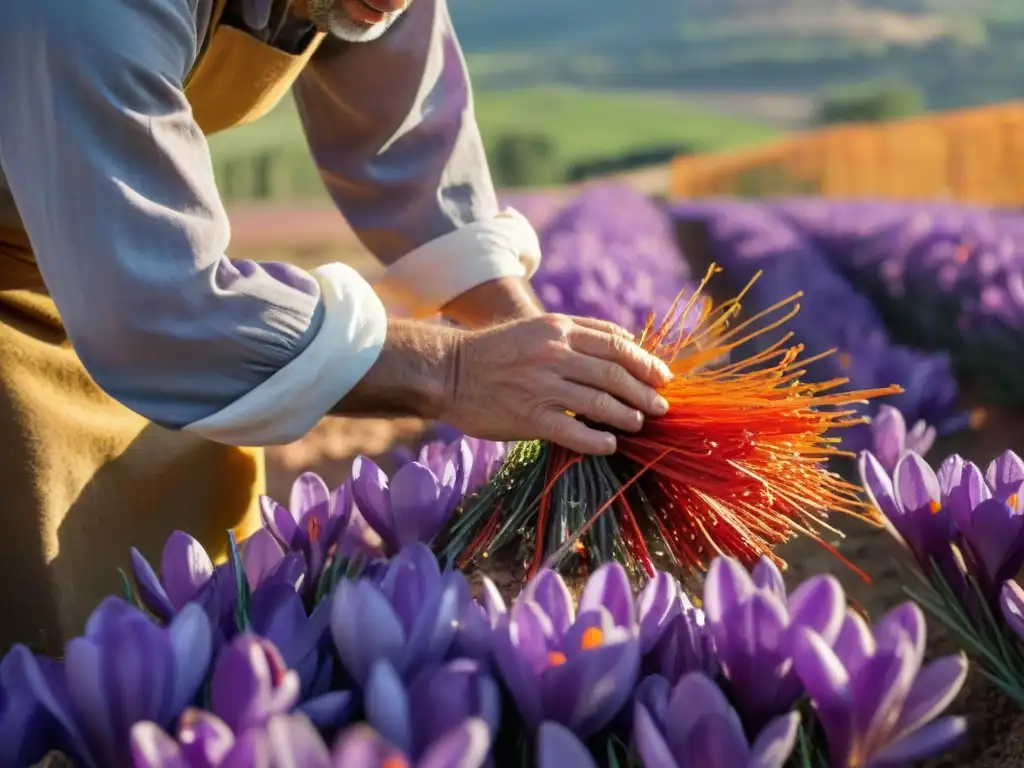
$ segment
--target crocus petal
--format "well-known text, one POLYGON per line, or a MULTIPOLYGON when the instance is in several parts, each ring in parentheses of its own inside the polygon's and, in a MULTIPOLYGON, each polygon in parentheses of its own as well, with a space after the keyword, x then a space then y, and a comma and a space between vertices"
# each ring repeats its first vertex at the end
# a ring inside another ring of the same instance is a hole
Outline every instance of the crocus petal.
POLYGON ((250 590, 255 590, 264 579, 279 566, 285 555, 284 551, 270 530, 266 528, 260 528, 249 537, 243 544, 241 550, 241 560, 250 590))
POLYGON ((266 731, 259 729, 252 729, 237 737, 234 744, 217 768, 272 768, 270 744, 266 731))
POLYGON ((619 563, 614 561, 602 565, 591 574, 579 599, 577 613, 582 614, 602 607, 608 610, 618 627, 632 627, 636 622, 636 610, 631 583, 624 567, 619 563))
POLYGON ((561 636, 566 632, 575 620, 576 612, 571 595, 562 577, 552 569, 541 569, 529 581, 518 599, 533 601, 549 618, 555 636, 561 636))
POLYGON ((270 720, 267 727, 267 735, 273 765, 277 768, 331 768, 332 764, 331 755, 316 729, 308 719, 300 715, 278 715, 270 720))
POLYGON ((634 737, 635 747, 642 764, 650 768, 684 768, 677 763, 663 735, 645 706, 638 704, 634 710, 634 737))
POLYGON ((405 644, 405 634, 399 621, 390 605, 377 586, 362 580, 351 581, 343 580, 339 584, 332 599, 330 621, 331 634, 340 659, 352 678, 361 685, 366 682, 373 662, 379 659, 387 659, 395 663, 400 657, 405 644))
POLYGON ((193 697, 206 676, 213 652, 213 633, 209 619, 205 611, 198 604, 190 603, 174 619, 168 629, 170 644, 173 653, 174 671, 172 681, 173 687, 167 705, 169 718, 175 716, 193 697))
POLYGON ((887 746, 873 755, 869 764, 872 768, 884 766, 903 766, 916 764, 925 759, 944 753, 959 743, 966 733, 967 723, 966 718, 950 716, 934 721, 913 732, 906 737, 887 746))
POLYGON ((673 613, 680 611, 679 592, 679 584, 673 576, 665 572, 657 571, 640 592, 638 599, 641 650, 645 655, 657 644, 669 627, 669 620, 673 613))
POLYGON ((906 446, 907 429, 905 420, 902 413, 897 409, 887 405, 881 405, 876 415, 870 420, 870 428, 874 452, 881 464, 890 472, 894 469, 906 446))
MULTIPOLYGON (((96 752, 94 762, 105 764, 116 764, 117 759, 111 739, 116 737, 113 733, 116 726, 109 710, 109 704, 105 698, 103 659, 102 648, 85 638, 74 638, 65 646, 65 670, 66 690, 75 718, 65 726, 73 736, 80 734, 93 745, 96 752)), ((60 711, 50 711, 59 718, 60 711)), ((90 754, 86 750, 85 757, 89 760, 90 754)), ((133 721, 150 718, 135 718, 133 721)), ((151 713, 151 717, 158 713, 151 713)))
POLYGON ((551 632, 550 620, 537 604, 530 601, 517 601, 508 617, 503 619, 495 631, 493 638, 493 657, 497 669, 514 700, 524 721, 531 728, 538 727, 543 715, 539 676, 548 664, 547 653, 547 639, 551 632))
POLYGON ((920 665, 920 657, 915 656, 910 639, 903 638, 892 648, 880 648, 878 653, 866 661, 858 671, 852 682, 854 707, 853 711, 855 727, 864 744, 876 748, 887 742, 897 714, 901 711, 906 701, 920 665))
POLYGON ((144 606, 162 621, 167 623, 175 613, 175 609, 167 595, 155 572, 149 563, 136 548, 132 547, 130 552, 132 570, 139 596, 144 606))
POLYGON ((583 739, 589 738, 609 724, 628 702, 634 690, 640 662, 639 645, 635 639, 575 653, 563 664, 548 668, 541 677, 541 686, 545 715, 564 724, 583 739))
POLYGON ((289 510, 268 496, 262 495, 259 500, 261 511, 261 516, 265 526, 269 528, 286 546, 290 546, 295 537, 298 523, 296 519, 289 510))
POLYGON ((137 723, 133 726, 130 733, 131 755, 135 768, 191 768, 190 764, 182 754, 177 742, 168 735, 155 723, 147 721, 137 723))
POLYGON ((974 508, 972 516, 972 529, 963 532, 974 553, 981 562, 985 575, 989 581, 1014 574, 1001 573, 1008 561, 1015 563, 1021 559, 1024 546, 1022 535, 1024 528, 1024 516, 1018 514, 1004 502, 995 498, 981 502, 974 508))
POLYGON ((836 639, 842 627, 846 608, 846 599, 841 585, 836 578, 828 574, 809 578, 798 587, 789 597, 788 608, 790 624, 803 626, 813 630, 830 644, 836 639))
POLYGON ((787 592, 782 576, 774 562, 767 557, 762 556, 754 568, 752 574, 752 579, 757 588, 771 593, 783 603, 787 603, 787 592))
POLYGON ((1006 499, 1011 495, 1019 493, 1024 483, 1024 460, 1011 450, 1007 450, 989 465, 986 475, 988 483, 996 493, 998 498, 1006 499))
POLYGON ((439 505, 439 490, 436 476, 430 469, 416 462, 412 462, 399 469, 390 480, 390 500, 396 537, 402 546, 419 542, 430 543, 423 538, 425 520, 431 516, 439 505))
POLYGON ((387 475, 372 461, 364 457, 356 457, 352 467, 352 492, 355 503, 367 523, 395 552, 401 548, 401 542, 397 535, 391 505, 387 475))
POLYGON ((832 647, 836 655, 846 670, 854 670, 859 668, 860 664, 875 651, 876 645, 871 629, 863 618, 852 610, 848 610, 844 619, 843 626, 832 647))
MULTIPOLYGON (((572 732, 559 723, 545 721, 539 728, 537 738, 537 768, 597 768, 597 765, 589 751, 572 732)), ((648 762, 647 765, 655 765, 648 762)))
POLYGON ((892 647, 904 637, 904 633, 912 645, 914 655, 922 659, 925 651, 927 629, 926 620, 923 612, 917 604, 907 600, 892 609, 876 622, 873 632, 878 647, 892 647))
POLYGON ((801 716, 795 711, 770 722, 761 732, 754 741, 751 747, 751 752, 747 768, 782 768, 789 758, 794 748, 801 716))
POLYGON ((921 456, 907 451, 898 463, 894 475, 897 497, 904 511, 908 512, 927 508, 940 502, 941 492, 935 473, 921 456))
POLYGON ((966 657, 960 654, 942 657, 924 666, 917 675, 898 720, 894 727, 892 740, 896 741, 934 719, 949 706, 959 693, 967 677, 968 666, 966 657))
POLYGON ((213 564, 207 552, 195 538, 181 531, 175 531, 168 539, 163 550, 161 565, 161 580, 172 604, 179 610, 188 602, 194 598, 199 590, 213 574, 214 569, 213 564))
POLYGON ((735 560, 725 557, 717 557, 709 567, 704 586, 704 611, 709 623, 717 623, 736 605, 748 599, 755 591, 754 583, 745 569, 735 560))
POLYGON ((1004 584, 1000 594, 1000 606, 1002 614, 1008 625, 1019 638, 1024 642, 1024 589, 1013 580, 1008 580, 1004 584))
POLYGON ((407 757, 385 741, 368 725, 356 725, 346 730, 340 737, 333 751, 334 765, 339 767, 356 766, 370 768, 382 768, 390 758, 400 765, 408 765, 407 757))
POLYGON ((943 501, 953 488, 960 484, 965 463, 962 457, 956 454, 954 454, 944 459, 936 473, 942 495, 943 495, 943 501))
POLYGON ((350 720, 355 709, 355 699, 350 691, 331 691, 324 694, 305 701, 296 709, 296 713, 305 715, 320 731, 333 731, 350 720))
POLYGON ((815 707, 816 715, 827 736, 831 764, 843 765, 851 748, 854 726, 851 717, 852 698, 850 688, 850 676, 835 653, 819 635, 808 629, 802 629, 795 638, 793 656, 795 670, 805 687, 806 693, 815 707))
POLYGON ((435 591, 425 602, 408 635, 406 647, 398 667, 405 676, 424 666, 441 662, 448 653, 454 642, 458 624, 458 616, 469 595, 469 589, 461 572, 448 572, 443 576, 441 588, 435 591))
POLYGON ((486 577, 482 578, 480 602, 493 626, 497 623, 498 619, 507 614, 507 607, 503 597, 497 587, 490 578, 486 577))
POLYGON ((874 455, 866 451, 861 453, 858 460, 859 474, 870 501, 882 514, 888 530, 897 540, 904 542, 902 527, 903 510, 896 500, 896 494, 889 474, 874 455))
POLYGON ((485 722, 477 717, 466 721, 463 725, 441 738, 427 749, 417 764, 417 768, 480 768, 486 763, 491 744, 491 735, 485 722))
POLYGON ((412 751, 413 743, 412 720, 413 715, 407 691, 394 667, 388 661, 377 661, 372 667, 365 687, 365 698, 366 720, 387 742, 407 753, 412 751))
POLYGON ((225 722, 215 715, 198 709, 191 708, 184 711, 179 719, 179 741, 182 753, 190 766, 220 766, 227 755, 231 752, 235 742, 234 734, 225 722))
POLYGON ((705 715, 698 720, 691 731, 686 735, 671 733, 669 737, 672 742, 679 736, 678 745, 673 743, 673 750, 682 766, 744 766, 749 758, 749 748, 741 726, 731 718, 715 715, 705 715))
MULTIPOLYGON (((746 745, 742 723, 719 687, 703 673, 691 673, 684 676, 672 691, 665 717, 665 733, 672 752, 683 766, 690 764, 681 758, 696 729, 701 721, 710 718, 728 723, 727 731, 738 733, 745 749, 746 745)), ((741 766, 743 762, 730 764, 741 766)), ((730 763, 712 763, 716 765, 730 763)))
POLYGON ((294 481, 290 492, 289 508, 296 521, 300 521, 316 507, 323 506, 329 510, 331 501, 331 495, 326 484, 320 476, 313 472, 305 472, 294 481))

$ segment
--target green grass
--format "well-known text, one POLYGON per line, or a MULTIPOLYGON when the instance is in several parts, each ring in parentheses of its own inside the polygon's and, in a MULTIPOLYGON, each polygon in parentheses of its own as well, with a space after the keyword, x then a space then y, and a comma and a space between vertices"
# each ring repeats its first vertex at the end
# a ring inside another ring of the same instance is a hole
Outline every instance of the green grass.
MULTIPOLYGON (((477 93, 476 112, 486 146, 507 133, 544 133, 556 143, 560 162, 567 166, 575 162, 616 155, 651 147, 686 146, 703 151, 753 144, 773 138, 778 132, 773 128, 707 111, 672 96, 562 88, 540 88, 477 93)), ((289 99, 260 121, 213 137, 211 143, 216 171, 226 198, 252 197, 252 158, 269 152, 276 156, 270 184, 274 197, 314 198, 323 194, 319 179, 310 159, 293 102, 289 99)))

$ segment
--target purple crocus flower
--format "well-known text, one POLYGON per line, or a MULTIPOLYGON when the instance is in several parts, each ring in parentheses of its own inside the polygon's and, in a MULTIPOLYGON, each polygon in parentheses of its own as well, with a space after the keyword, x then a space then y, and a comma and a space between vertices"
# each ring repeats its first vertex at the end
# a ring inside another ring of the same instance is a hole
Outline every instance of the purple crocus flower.
POLYGON ((36 697, 26 672, 28 665, 35 664, 43 676, 52 681, 59 680, 63 672, 58 662, 44 656, 34 656, 25 645, 17 644, 11 648, 0 663, 0 765, 13 766, 35 765, 49 751, 59 744, 60 732, 58 724, 36 697))
POLYGON ((332 768, 330 753, 313 724, 302 715, 276 715, 269 720, 264 728, 251 728, 237 735, 221 720, 211 713, 190 708, 181 717, 177 741, 155 723, 143 722, 133 726, 131 734, 131 751, 134 768, 261 768, 291 766, 306 768, 332 768))
POLYGON ((355 501, 366 520, 394 553, 407 545, 420 542, 429 544, 443 527, 466 493, 472 459, 468 443, 460 440, 445 448, 429 465, 414 461, 399 468, 390 480, 380 467, 366 457, 356 457, 352 470, 352 489, 355 501))
POLYGON ((941 471, 942 481, 920 456, 912 452, 905 452, 898 462, 891 479, 881 462, 872 453, 864 452, 859 457, 859 470, 863 483, 872 503, 882 514, 887 530, 912 552, 926 575, 931 575, 933 559, 954 588, 957 568, 951 559, 952 553, 949 545, 954 539, 956 530, 949 506, 942 503, 962 477, 964 462, 947 460, 941 471))
POLYGON ((501 693, 495 681, 481 669, 480 664, 467 660, 458 660, 445 665, 423 669, 407 687, 389 662, 382 660, 373 665, 366 687, 364 701, 367 722, 388 742, 414 758, 420 757, 439 739, 470 718, 480 718, 488 727, 490 733, 496 733, 500 725, 501 693))
POLYGON ((694 607, 675 578, 665 572, 657 572, 641 591, 638 600, 642 669, 645 674, 659 674, 675 684, 686 672, 703 671, 712 676, 716 674, 717 664, 711 636, 702 611, 694 607))
POLYGON ((486 575, 482 580, 482 594, 480 600, 470 600, 465 603, 460 614, 452 654, 452 658, 467 658, 489 663, 491 659, 494 632, 507 614, 507 607, 498 589, 486 575))
POLYGON ((214 665, 210 686, 211 710, 224 721, 233 732, 241 733, 250 728, 264 726, 272 715, 289 713, 299 698, 300 681, 297 673, 287 669, 275 645, 250 634, 244 634, 237 637, 221 651, 214 665))
POLYGON ((250 590, 255 591, 262 582, 280 566, 285 557, 285 552, 275 535, 267 528, 260 528, 240 545, 240 557, 250 590))
POLYGON ((791 643, 802 628, 810 628, 830 643, 838 636, 846 607, 845 596, 839 583, 834 577, 826 575, 812 577, 804 582, 787 598, 778 569, 767 558, 761 558, 752 577, 738 562, 730 558, 718 557, 710 565, 704 588, 704 610, 724 676, 728 680, 731 696, 748 727, 757 731, 771 719, 789 710, 801 695, 801 684, 793 670, 791 643))
POLYGON ((562 578, 556 572, 544 568, 528 583, 492 637, 495 664, 515 700, 527 727, 535 730, 545 719, 562 723, 584 740, 609 724, 628 702, 639 671, 640 655, 639 626, 630 582, 622 566, 614 562, 599 567, 590 577, 580 597, 578 611, 562 578))
POLYGON ((647 678, 641 685, 634 708, 634 745, 644 765, 653 768, 688 768, 692 766, 729 766, 733 768, 783 768, 795 745, 800 714, 792 712, 769 721, 751 744, 747 739, 742 721, 717 685, 703 673, 693 672, 684 675, 674 687, 661 677, 647 678))
POLYGON ((878 460, 887 473, 892 474, 905 451, 912 451, 917 454, 923 456, 932 448, 937 431, 922 420, 917 421, 912 428, 908 431, 905 419, 901 411, 889 405, 881 405, 869 425, 871 444, 869 449, 878 460))
POLYGON ((365 688, 374 661, 388 660, 404 678, 409 679, 423 667, 443 661, 454 642, 459 615, 469 598, 469 588, 462 573, 449 571, 442 573, 435 557, 425 544, 415 544, 400 551, 389 564, 380 585, 366 579, 345 580, 339 583, 331 601, 330 629, 340 661, 356 683, 365 688))
MULTIPOLYGON (((413 761, 401 750, 390 744, 369 726, 365 725, 354 726, 341 735, 333 751, 333 768, 396 768, 400 766, 412 768, 481 768, 487 761, 491 745, 491 735, 485 722, 477 718, 470 718, 429 746, 419 760, 413 761)), ((317 765, 310 768, 321 768, 317 765)))
POLYGON ((30 655, 23 655, 24 672, 36 698, 61 727, 63 737, 73 754, 89 768, 123 765, 128 762, 129 731, 135 723, 148 720, 166 728, 194 698, 207 673, 212 649, 212 632, 206 613, 197 604, 187 604, 164 629, 148 616, 119 598, 110 597, 103 601, 88 619, 85 635, 67 642, 62 676, 49 677, 30 655))
POLYGON ((282 506, 268 496, 260 498, 262 516, 265 524, 278 538, 287 550, 300 551, 305 555, 309 571, 309 587, 314 589, 326 560, 343 536, 349 523, 352 506, 352 496, 348 483, 343 484, 332 492, 318 475, 309 471, 299 476, 292 485, 288 509, 282 506))
POLYGON ((546 721, 539 726, 537 736, 537 768, 598 768, 589 750, 569 729, 558 723, 546 721))
POLYGON ((810 628, 802 628, 794 645, 795 664, 826 736, 831 765, 874 767, 913 764, 946 751, 962 737, 967 725, 963 718, 949 716, 935 719, 954 699, 966 679, 967 663, 963 655, 942 657, 922 667, 925 650, 925 620, 922 611, 913 603, 902 604, 881 619, 872 631, 860 617, 849 611, 839 638, 831 644, 810 628))
POLYGON ((195 599, 214 576, 214 565, 204 547, 192 536, 182 531, 174 531, 167 540, 162 551, 160 578, 137 549, 131 548, 132 569, 141 602, 147 609, 164 622, 168 621, 189 602, 195 599))

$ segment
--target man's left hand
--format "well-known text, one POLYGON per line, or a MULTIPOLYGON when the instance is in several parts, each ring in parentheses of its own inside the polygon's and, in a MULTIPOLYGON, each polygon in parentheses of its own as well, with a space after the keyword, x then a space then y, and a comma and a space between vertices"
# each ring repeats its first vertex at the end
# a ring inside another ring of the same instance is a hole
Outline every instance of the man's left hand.
POLYGON ((465 327, 476 329, 512 321, 541 317, 544 313, 541 303, 526 278, 499 278, 479 285, 465 292, 444 306, 441 311, 445 317, 456 322, 465 327))

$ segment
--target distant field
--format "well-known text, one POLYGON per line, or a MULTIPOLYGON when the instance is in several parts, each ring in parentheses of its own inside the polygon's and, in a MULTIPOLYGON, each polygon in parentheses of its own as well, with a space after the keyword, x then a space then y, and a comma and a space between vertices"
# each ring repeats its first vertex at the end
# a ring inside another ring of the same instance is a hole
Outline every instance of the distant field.
MULTIPOLYGON (((543 132, 557 142, 560 158, 565 164, 652 147, 683 145, 704 151, 759 143, 778 135, 778 129, 760 123, 710 111, 672 95, 636 94, 620 91, 591 91, 567 88, 540 88, 477 93, 476 113, 487 145, 506 133, 543 132)), ((317 174, 308 157, 293 103, 289 99, 263 120, 213 138, 211 142, 216 167, 227 197, 240 197, 251 181, 245 178, 247 160, 262 153, 275 153, 279 166, 275 182, 288 190, 286 196, 311 198, 322 194, 317 174)))

